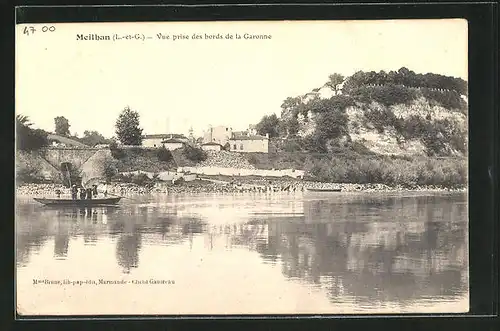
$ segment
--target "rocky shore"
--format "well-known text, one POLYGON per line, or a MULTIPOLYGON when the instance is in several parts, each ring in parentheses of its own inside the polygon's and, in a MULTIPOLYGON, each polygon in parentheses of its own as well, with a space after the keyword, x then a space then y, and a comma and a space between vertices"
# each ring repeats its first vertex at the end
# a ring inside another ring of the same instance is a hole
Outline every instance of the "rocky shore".
MULTIPOLYGON (((310 181, 304 181, 292 179, 271 179, 273 180, 258 178, 238 178, 238 180, 233 182, 220 179, 199 179, 192 182, 186 182, 174 185, 169 183, 162 182, 158 182, 153 186, 147 187, 141 186, 131 183, 112 183, 108 185, 108 191, 109 195, 118 195, 122 196, 131 195, 154 194, 175 194, 218 193, 222 194, 233 193, 246 192, 263 193, 281 193, 306 192, 308 188, 320 189, 341 189, 342 192, 403 192, 446 191, 465 192, 467 188, 453 189, 443 188, 432 186, 419 186, 412 188, 407 188, 399 186, 392 187, 382 184, 345 184, 325 183, 310 181)), ((61 190, 61 198, 70 195, 69 188, 65 188, 60 184, 19 184, 16 189, 16 195, 21 196, 35 196, 56 197, 55 193, 57 189, 61 190)))

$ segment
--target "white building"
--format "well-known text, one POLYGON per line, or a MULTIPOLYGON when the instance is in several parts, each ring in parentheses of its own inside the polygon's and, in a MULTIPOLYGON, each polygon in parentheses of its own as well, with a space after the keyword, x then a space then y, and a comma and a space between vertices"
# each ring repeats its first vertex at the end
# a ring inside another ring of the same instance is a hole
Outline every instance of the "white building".
POLYGON ((246 134, 248 135, 234 135, 229 141, 230 147, 230 151, 235 152, 254 152, 269 153, 269 137, 266 133, 266 136, 256 135, 252 135, 246 134))
POLYGON ((144 135, 142 138, 142 146, 147 147, 160 147, 164 145, 165 145, 165 141, 173 139, 177 140, 184 143, 188 143, 189 140, 185 135, 181 134, 174 134, 171 133, 167 134, 156 134, 144 135))
POLYGON ((233 132, 231 127, 223 126, 214 126, 216 127, 211 127, 204 133, 203 142, 203 143, 207 143, 211 142, 213 143, 217 143, 223 146, 228 142, 231 137, 233 132))

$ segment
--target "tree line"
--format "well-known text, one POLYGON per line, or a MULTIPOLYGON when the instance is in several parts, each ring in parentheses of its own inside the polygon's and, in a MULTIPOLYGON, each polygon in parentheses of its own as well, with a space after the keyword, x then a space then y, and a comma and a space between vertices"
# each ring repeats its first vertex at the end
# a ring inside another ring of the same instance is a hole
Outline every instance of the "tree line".
POLYGON ((422 74, 418 74, 405 67, 401 67, 398 71, 393 71, 387 72, 383 71, 377 72, 373 71, 367 72, 359 71, 355 73, 346 80, 343 89, 347 91, 365 85, 400 85, 408 87, 416 87, 434 89, 443 89, 457 92, 461 95, 468 95, 468 85, 466 81, 460 78, 459 78, 431 73, 422 74))
MULTIPOLYGON (((88 146, 93 147, 100 144, 111 144, 117 140, 126 145, 141 145, 142 141, 142 128, 140 128, 139 115, 137 111, 132 110, 128 107, 126 107, 120 114, 115 124, 115 129, 116 137, 108 138, 95 130, 85 130, 80 138, 77 134, 71 134, 70 129, 71 126, 68 119, 63 116, 58 116, 54 118, 54 134, 62 136, 80 142, 88 146)), ((42 129, 37 129, 33 128, 33 124, 28 116, 20 114, 16 116, 16 145, 17 149, 25 151, 30 151, 39 149, 49 145, 48 135, 51 133, 42 129)))

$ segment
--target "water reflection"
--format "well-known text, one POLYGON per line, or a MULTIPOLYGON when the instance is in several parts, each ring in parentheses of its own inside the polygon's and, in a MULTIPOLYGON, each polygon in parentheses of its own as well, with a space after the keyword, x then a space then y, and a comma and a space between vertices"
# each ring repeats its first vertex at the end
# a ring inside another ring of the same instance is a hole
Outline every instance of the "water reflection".
POLYGON ((17 205, 17 228, 16 235, 18 267, 29 267, 30 258, 48 243, 54 242, 54 259, 70 259, 72 241, 82 238, 85 245, 98 245, 102 242, 113 242, 116 248, 116 262, 124 274, 133 269, 149 267, 141 264, 141 249, 145 246, 169 247, 187 244, 190 252, 198 237, 202 239, 204 251, 223 249, 228 253, 241 248, 256 253, 263 263, 279 266, 284 278, 323 290, 333 304, 350 300, 360 305, 372 305, 376 302, 396 302, 403 306, 420 299, 433 298, 452 299, 468 292, 467 227, 467 212, 464 195, 422 196, 338 196, 334 197, 312 196, 303 199, 257 200, 247 197, 240 197, 230 201, 215 198, 190 201, 184 200, 167 202, 155 201, 143 205, 74 209, 57 209, 35 206, 29 202, 17 205))

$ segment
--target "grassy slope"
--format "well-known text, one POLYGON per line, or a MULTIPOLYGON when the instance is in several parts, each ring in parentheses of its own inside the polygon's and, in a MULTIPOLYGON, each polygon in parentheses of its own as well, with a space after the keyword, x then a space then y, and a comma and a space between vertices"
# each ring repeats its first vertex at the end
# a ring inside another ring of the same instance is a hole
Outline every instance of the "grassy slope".
POLYGON ((120 172, 124 172, 133 171, 139 170, 149 172, 158 172, 170 170, 173 170, 177 168, 176 164, 174 160, 167 162, 160 161, 157 156, 157 150, 124 149, 120 158, 116 159, 115 162, 116 169, 120 172))

